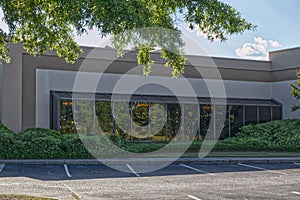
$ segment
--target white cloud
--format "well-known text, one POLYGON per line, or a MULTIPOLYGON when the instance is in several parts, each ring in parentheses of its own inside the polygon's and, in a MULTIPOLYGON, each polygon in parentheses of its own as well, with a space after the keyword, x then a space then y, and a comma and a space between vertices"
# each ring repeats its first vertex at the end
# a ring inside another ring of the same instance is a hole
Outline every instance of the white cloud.
POLYGON ((269 40, 270 45, 275 48, 281 47, 281 44, 279 42, 271 40, 269 40))
POLYGON ((268 51, 272 48, 276 48, 281 47, 281 44, 279 42, 272 40, 267 40, 263 39, 260 37, 254 37, 254 43, 245 43, 243 46, 243 47, 236 49, 235 54, 236 52, 236 55, 242 58, 248 59, 263 60, 268 60, 269 55, 268 51))

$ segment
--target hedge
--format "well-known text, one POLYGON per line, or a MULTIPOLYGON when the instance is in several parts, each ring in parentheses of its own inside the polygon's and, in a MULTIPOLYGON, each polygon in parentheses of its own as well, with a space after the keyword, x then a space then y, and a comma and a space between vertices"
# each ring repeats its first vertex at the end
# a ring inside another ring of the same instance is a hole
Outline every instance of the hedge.
MULTIPOLYGON (((76 134, 62 134, 57 131, 39 128, 29 129, 18 134, 14 133, 0 123, 0 159, 48 159, 63 158, 67 159, 82 158, 94 158, 93 154, 99 157, 110 157, 116 153, 116 148, 112 145, 104 145, 103 141, 110 141, 118 147, 130 152, 141 153, 152 152, 162 148, 168 144, 167 142, 137 143, 126 143, 122 137, 117 135, 104 135, 103 137, 95 136, 79 136, 76 134), (86 146, 90 146, 92 150, 92 154, 87 150, 86 146)), ((240 131, 236 136, 217 143, 214 147, 214 151, 290 151, 300 151, 300 120, 282 120, 280 121, 274 121, 256 125, 249 125, 242 127, 240 131)), ((185 142, 177 142, 168 147, 168 151, 182 151, 185 142)), ((202 145, 200 141, 195 141, 189 146, 188 151, 199 151, 202 145)))
POLYGON ((242 127, 239 133, 234 137, 225 139, 222 145, 226 148, 233 148, 241 150, 262 150, 285 151, 300 151, 300 120, 278 120, 280 121, 275 121, 254 125, 249 125, 242 127))
POLYGON ((80 136, 80 137, 76 134, 62 134, 54 130, 45 129, 39 128, 34 128, 26 130, 17 134, 14 133, 1 124, 0 125, 0 159, 51 159, 62 158, 66 159, 83 158, 94 158, 94 156, 87 150, 86 146, 89 145, 91 150, 99 157, 108 157, 115 153, 115 149, 108 146, 103 145, 102 141, 109 140, 117 146, 121 147, 124 143, 124 139, 119 136, 109 135, 104 135, 103 137, 95 136, 80 136))

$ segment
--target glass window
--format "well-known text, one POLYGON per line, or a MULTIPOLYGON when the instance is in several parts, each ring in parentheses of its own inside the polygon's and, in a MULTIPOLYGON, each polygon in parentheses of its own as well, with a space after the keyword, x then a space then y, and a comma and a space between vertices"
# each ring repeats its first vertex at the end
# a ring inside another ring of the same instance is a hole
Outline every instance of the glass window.
POLYGON ((220 133, 219 139, 215 137, 215 139, 217 139, 222 140, 228 137, 230 137, 229 130, 229 116, 228 114, 229 110, 228 106, 224 105, 216 105, 215 108, 215 117, 216 115, 215 124, 215 129, 216 133, 214 134, 220 133))
POLYGON ((149 104, 147 103, 132 102, 132 126, 132 137, 133 141, 148 141, 149 139, 149 104))
POLYGON ((61 100, 60 103, 60 132, 66 134, 72 134, 76 132, 75 129, 75 127, 73 115, 73 101, 71 100, 61 100))
POLYGON ((94 130, 95 124, 95 117, 94 115, 95 105, 94 101, 88 100, 75 100, 73 101, 74 105, 74 119, 77 133, 80 134, 84 134, 88 135, 95 134, 95 128, 94 130))
POLYGON ((166 104, 162 103, 150 103, 150 140, 153 141, 166 141, 166 104))
POLYGON ((271 107, 263 106, 259 106, 259 123, 263 123, 266 122, 271 121, 271 107))
POLYGON ((275 120, 281 120, 282 119, 281 108, 282 107, 272 107, 272 115, 273 113, 272 119, 275 120))
POLYGON ((66 92, 51 92, 51 128, 59 130, 63 133, 97 134, 98 133, 114 134, 122 136, 126 141, 171 141, 177 135, 176 140, 202 140, 206 137, 207 139, 223 139, 235 135, 243 125, 256 124, 259 119, 259 123, 282 119, 282 106, 269 100, 250 100, 230 99, 231 105, 211 105, 207 99, 202 100, 201 106, 188 101, 184 104, 179 104, 177 98, 173 96, 162 97, 142 96, 135 96, 130 100, 129 95, 116 95, 117 102, 110 102, 111 95, 105 94, 96 94, 97 100, 93 101, 88 94, 78 94, 74 95, 81 98, 72 101, 70 93, 66 92), (215 134, 221 132, 220 137, 215 134), (169 103, 161 102, 168 100, 169 103), (207 132, 211 133, 208 138, 207 132), (224 119, 225 116, 225 121, 218 121, 224 119))
POLYGON ((184 128, 183 135, 183 139, 186 140, 193 140, 197 138, 198 123, 199 109, 199 105, 197 104, 184 104, 184 125, 183 130, 184 128))
POLYGON ((211 130, 210 132, 213 131, 214 127, 212 126, 214 126, 212 118, 213 112, 213 106, 209 104, 204 104, 206 105, 200 105, 200 140, 203 140, 206 136, 208 131, 211 130))
POLYGON ((113 134, 113 125, 112 120, 113 122, 112 115, 112 103, 109 101, 96 101, 95 105, 96 113, 96 124, 98 121, 97 133, 113 134))
POLYGON ((60 98, 58 97, 52 93, 51 94, 51 98, 50 105, 51 103, 50 116, 51 120, 50 123, 50 127, 55 130, 60 131, 60 98))
POLYGON ((229 106, 230 114, 230 118, 231 132, 231 136, 233 136, 237 134, 240 130, 240 129, 243 125, 243 106, 229 106))
POLYGON ((116 135, 119 135, 123 137, 126 141, 130 141, 131 139, 131 135, 130 137, 131 131, 131 114, 130 110, 131 108, 131 104, 128 102, 113 102, 114 112, 114 130, 116 135))
POLYGON ((257 124, 257 106, 245 106, 245 125, 253 124, 257 124))
POLYGON ((179 104, 168 104, 167 106, 168 110, 167 117, 167 135, 168 141, 172 140, 176 135, 179 131, 179 129, 181 121, 181 108, 179 104))

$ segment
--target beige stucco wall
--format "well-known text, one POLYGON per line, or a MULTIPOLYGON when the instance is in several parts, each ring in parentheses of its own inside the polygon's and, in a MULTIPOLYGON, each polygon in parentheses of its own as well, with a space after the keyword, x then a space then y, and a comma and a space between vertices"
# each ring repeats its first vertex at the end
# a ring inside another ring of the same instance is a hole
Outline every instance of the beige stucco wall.
MULTIPOLYGON (((37 88, 40 88, 36 84, 37 77, 36 75, 38 70, 42 70, 67 71, 76 72, 81 65, 91 66, 93 72, 101 73, 101 68, 99 68, 99 59, 103 63, 109 63, 110 67, 104 72, 110 74, 121 75, 136 66, 135 52, 128 53, 123 59, 118 59, 116 51, 109 49, 83 47, 84 53, 77 62, 73 65, 65 63, 64 59, 57 58, 54 52, 49 52, 44 56, 40 56, 34 57, 29 55, 22 49, 21 45, 16 45, 10 44, 12 62, 8 64, 3 64, 2 107, 2 122, 7 126, 16 132, 18 132, 24 129, 36 126, 36 103, 37 88)), ((201 74, 195 72, 199 70, 208 75, 209 80, 219 79, 214 73, 216 65, 223 78, 231 85, 230 87, 234 86, 236 91, 243 91, 245 87, 241 82, 257 85, 257 87, 263 86, 263 89, 269 91, 261 98, 280 98, 280 91, 277 89, 289 89, 284 84, 295 79, 294 74, 300 63, 300 48, 289 50, 270 53, 271 62, 238 59, 218 58, 211 58, 199 56, 187 56, 189 63, 186 67, 184 77, 197 80, 202 79, 201 74), (272 86, 273 82, 278 84, 272 86)), ((162 73, 153 69, 153 75, 168 78, 170 79, 171 71, 162 73)), ((287 97, 283 100, 285 104, 285 108, 295 102, 293 98, 284 93, 287 97)), ((153 57, 157 59, 157 63, 164 63, 156 53, 153 57)), ((132 75, 140 75, 142 70, 134 72, 132 75)), ((240 98, 250 98, 246 95, 241 95, 240 98)), ((45 94, 39 90, 39 95, 45 94)), ((294 113, 292 117, 300 116, 294 113)), ((289 116, 286 111, 285 116, 289 116)), ((49 109, 46 103, 46 109, 49 109)))
POLYGON ((18 132, 22 130, 22 72, 22 55, 23 51, 21 45, 13 45, 9 45, 10 51, 11 61, 9 64, 3 63, 3 83, 2 88, 3 86, 2 93, 2 123, 14 131, 18 132))

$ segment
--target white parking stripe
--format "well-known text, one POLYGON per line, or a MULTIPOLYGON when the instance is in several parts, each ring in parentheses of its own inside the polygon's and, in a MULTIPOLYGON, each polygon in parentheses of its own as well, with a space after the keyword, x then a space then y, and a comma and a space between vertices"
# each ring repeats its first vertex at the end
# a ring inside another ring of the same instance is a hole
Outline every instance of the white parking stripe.
POLYGON ((270 172, 275 173, 286 175, 287 175, 289 174, 285 173, 277 171, 272 170, 268 170, 264 168, 259 167, 250 165, 239 163, 238 164, 238 165, 246 167, 251 168, 257 169, 270 172))
POLYGON ((300 192, 292 191, 294 192, 290 192, 294 194, 300 195, 300 192))
POLYGON ((125 165, 130 169, 130 171, 138 177, 140 177, 140 175, 136 173, 132 167, 128 164, 125 165))
POLYGON ((0 164, 0 174, 2 172, 5 166, 5 164, 0 164))
POLYGON ((209 173, 195 168, 187 165, 181 164, 180 165, 186 168, 191 169, 198 172, 206 174, 211 175, 213 176, 214 174, 209 173))
POLYGON ((189 198, 196 200, 201 200, 201 199, 196 197, 192 195, 188 195, 189 198))
POLYGON ((72 177, 69 171, 67 164, 64 164, 64 167, 66 175, 70 178, 72 177))

